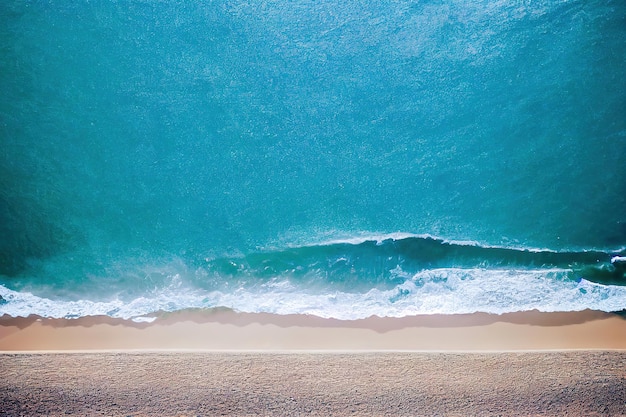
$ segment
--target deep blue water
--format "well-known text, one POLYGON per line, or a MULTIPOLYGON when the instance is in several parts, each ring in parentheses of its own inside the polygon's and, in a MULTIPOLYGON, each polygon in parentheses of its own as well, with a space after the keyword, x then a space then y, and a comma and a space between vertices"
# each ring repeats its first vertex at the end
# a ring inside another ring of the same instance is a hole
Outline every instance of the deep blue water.
POLYGON ((0 12, 0 314, 74 316, 94 314, 133 317, 159 310, 229 307, 244 311, 297 312, 344 318, 425 313, 496 312, 527 310, 565 311, 589 308, 612 311, 626 308, 624 276, 609 260, 623 254, 626 243, 626 6, 623 1, 387 1, 368 4, 352 1, 108 1, 4 0, 0 12))

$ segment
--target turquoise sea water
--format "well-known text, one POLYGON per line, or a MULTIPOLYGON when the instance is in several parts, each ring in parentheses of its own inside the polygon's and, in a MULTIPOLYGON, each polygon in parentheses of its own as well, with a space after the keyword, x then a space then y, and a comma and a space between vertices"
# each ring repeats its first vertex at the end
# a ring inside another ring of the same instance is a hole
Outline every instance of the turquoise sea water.
POLYGON ((520 311, 621 310, 626 308, 626 282, 620 265, 609 262, 626 248, 626 4, 622 1, 388 1, 369 3, 349 1, 67 1, 5 0, 0 9, 0 314, 69 317, 97 314, 134 318, 160 310, 224 307, 240 310, 315 314, 326 317, 402 316, 411 314, 520 311))

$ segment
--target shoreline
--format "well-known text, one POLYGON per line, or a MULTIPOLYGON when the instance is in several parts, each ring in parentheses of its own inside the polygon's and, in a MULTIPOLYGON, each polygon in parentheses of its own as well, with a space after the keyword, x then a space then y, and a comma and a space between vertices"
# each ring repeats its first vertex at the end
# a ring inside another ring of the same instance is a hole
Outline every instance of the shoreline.
POLYGON ((583 350, 626 350, 626 319, 622 314, 593 311, 545 313, 534 311, 496 315, 481 313, 457 315, 437 315, 390 318, 373 317, 357 320, 336 320, 304 315, 278 315, 266 313, 240 313, 225 309, 191 310, 158 314, 152 323, 137 323, 132 321, 101 316, 86 317, 74 319, 53 319, 34 316, 24 318, 0 317, 0 352, 35 351, 120 351, 128 350, 153 351, 189 350, 194 351, 350 351, 438 351, 461 352, 583 350))
POLYGON ((423 316, 342 321, 309 316, 282 316, 214 310, 162 314, 151 324, 93 316, 80 319, 0 318, 0 402, 6 415, 94 416, 101 415, 149 416, 252 415, 370 416, 463 415, 626 416, 626 320, 622 315, 592 311, 569 313, 517 313, 498 316, 483 314, 451 316, 423 316))

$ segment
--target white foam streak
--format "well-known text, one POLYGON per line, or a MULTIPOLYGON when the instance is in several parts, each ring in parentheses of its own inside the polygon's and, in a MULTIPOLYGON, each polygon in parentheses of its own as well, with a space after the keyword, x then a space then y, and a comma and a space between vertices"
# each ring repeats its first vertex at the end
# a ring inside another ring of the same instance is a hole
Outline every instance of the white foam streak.
MULTIPOLYGON (((364 293, 330 292, 300 287, 287 280, 275 280, 255 288, 240 288, 231 292, 207 291, 171 286, 149 296, 140 297, 126 303, 116 299, 104 302, 86 300, 70 301, 55 301, 26 292, 16 292, 0 285, 0 295, 5 300, 0 306, 0 315, 25 316, 33 314, 45 317, 68 318, 99 315, 150 322, 149 314, 159 311, 175 311, 183 309, 225 307, 244 312, 264 312, 278 314, 309 314, 327 318, 346 319, 359 319, 375 315, 383 317, 399 317, 421 314, 462 314, 480 312, 499 314, 510 312, 536 310, 545 312, 562 311, 578 311, 588 309, 607 311, 618 311, 626 308, 626 287, 601 285, 584 280, 578 282, 565 278, 567 271, 558 269, 533 271, 460 269, 449 268, 423 271, 405 280, 402 284, 390 289, 372 289, 364 293)), ((406 276, 400 269, 399 276, 406 276)))
POLYGON ((413 238, 418 239, 430 239, 442 242, 450 245, 480 247, 488 249, 507 249, 532 252, 558 252, 554 250, 546 248, 538 248, 518 246, 492 245, 470 240, 462 240, 448 239, 430 234, 420 234, 400 232, 390 233, 374 233, 364 232, 360 234, 352 234, 344 238, 340 237, 306 243, 294 246, 296 247, 329 246, 341 244, 359 245, 368 242, 375 242, 379 245, 388 240, 396 241, 413 238))
POLYGON ((549 253, 598 251, 622 253, 626 248, 577 248, 573 247, 556 250, 545 247, 536 247, 528 246, 521 244, 517 245, 504 244, 493 244, 472 240, 463 240, 451 239, 427 233, 420 234, 416 233, 399 232, 387 233, 364 232, 358 233, 353 232, 342 237, 342 233, 338 232, 326 233, 334 237, 325 239, 324 236, 316 240, 305 242, 299 242, 294 245, 288 245, 289 248, 297 247, 330 246, 340 244, 358 245, 368 242, 375 242, 379 245, 388 240, 396 241, 413 238, 418 239, 431 239, 452 245, 479 247, 487 249, 506 249, 520 251, 525 251, 534 253, 551 252, 549 253))

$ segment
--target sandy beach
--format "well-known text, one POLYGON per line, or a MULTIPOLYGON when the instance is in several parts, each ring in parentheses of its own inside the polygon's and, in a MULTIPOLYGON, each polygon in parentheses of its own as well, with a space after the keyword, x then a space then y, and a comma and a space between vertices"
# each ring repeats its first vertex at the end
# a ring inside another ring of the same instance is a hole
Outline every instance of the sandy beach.
POLYGON ((617 416, 626 414, 626 352, 458 353, 266 353, 182 352, 156 353, 102 352, 13 355, 3 355, 0 388, 5 415, 209 416, 216 415, 280 415, 433 416, 438 415, 457 416, 490 415, 509 416, 532 415, 555 416, 617 416))
POLYGON ((44 415, 200 416, 213 415, 438 415, 465 416, 472 415, 613 416, 626 415, 626 321, 620 315, 589 311, 577 313, 543 313, 533 312, 496 316, 484 314, 371 319, 350 321, 329 320, 310 316, 278 316, 267 314, 244 314, 221 310, 208 312, 191 311, 164 315, 150 324, 96 317, 71 320, 3 317, 0 321, 0 415, 17 416, 44 415))
POLYGON ((596 349, 603 350, 626 349, 626 320, 621 315, 592 311, 560 313, 541 313, 536 311, 495 315, 481 313, 462 315, 432 315, 391 318, 372 317, 360 320, 336 320, 303 315, 277 315, 261 313, 238 313, 225 309, 177 312, 160 314, 153 323, 141 323, 101 316, 72 319, 45 319, 35 316, 23 318, 0 317, 0 351, 75 350, 126 350, 130 349, 169 350, 189 349, 200 350, 343 350, 495 351, 596 349))

